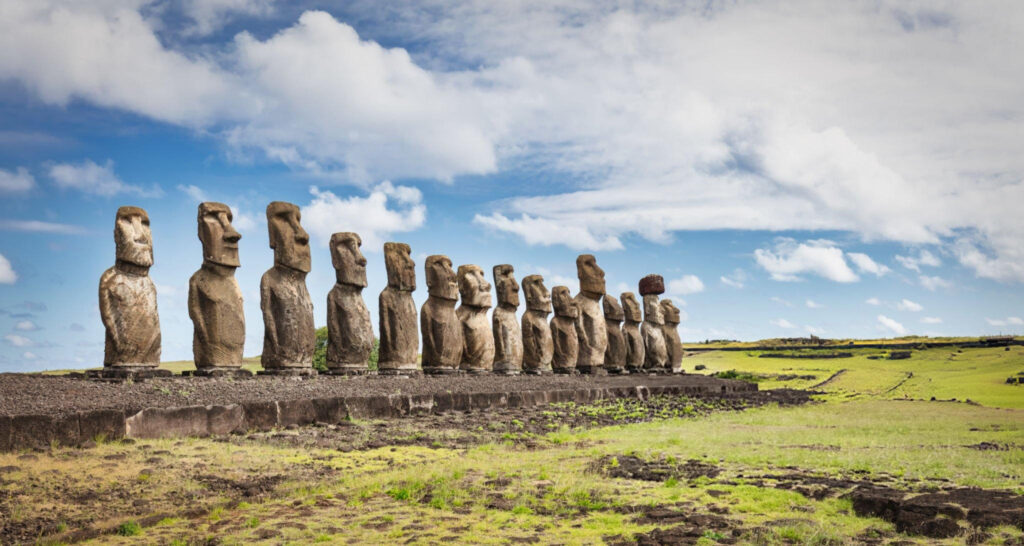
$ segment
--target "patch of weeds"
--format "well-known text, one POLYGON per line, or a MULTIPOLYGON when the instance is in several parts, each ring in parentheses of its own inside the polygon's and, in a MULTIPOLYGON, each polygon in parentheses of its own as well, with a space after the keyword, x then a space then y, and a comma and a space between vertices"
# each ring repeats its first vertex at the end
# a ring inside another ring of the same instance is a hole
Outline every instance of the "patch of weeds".
POLYGON ((518 504, 511 510, 512 514, 519 515, 529 515, 535 512, 528 506, 524 504, 518 504))
POLYGON ((259 518, 256 517, 252 517, 246 521, 245 526, 250 528, 254 528, 260 526, 260 522, 259 518))
POLYGON ((128 521, 121 524, 116 528, 115 533, 120 536, 125 536, 125 537, 141 535, 143 531, 141 525, 135 521, 128 521))
POLYGON ((673 488, 678 486, 679 482, 680 481, 674 476, 669 478, 664 482, 664 486, 668 488, 673 488))

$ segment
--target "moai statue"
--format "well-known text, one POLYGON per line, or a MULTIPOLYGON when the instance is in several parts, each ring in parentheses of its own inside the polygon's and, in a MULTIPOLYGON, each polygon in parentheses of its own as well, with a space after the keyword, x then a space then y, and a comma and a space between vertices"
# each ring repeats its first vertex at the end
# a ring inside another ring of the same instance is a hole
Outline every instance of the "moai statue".
POLYGON ((198 237, 202 243, 203 261, 201 268, 189 279, 188 312, 194 326, 193 347, 196 375, 227 375, 246 372, 241 371, 245 338, 245 324, 242 292, 235 277, 236 270, 239 266, 238 242, 242 236, 230 225, 233 217, 229 207, 221 203, 203 202, 198 207, 198 237))
POLYGON ((368 367, 369 357, 372 351, 374 337, 370 315, 361 293, 367 285, 366 267, 367 261, 360 251, 361 239, 358 234, 350 232, 332 233, 330 245, 333 266, 336 271, 336 283, 327 295, 327 315, 328 343, 326 357, 327 374, 358 375, 371 373, 368 367))
POLYGON ((482 269, 475 265, 461 265, 458 269, 458 281, 461 303, 457 311, 457 315, 462 325, 463 335, 463 348, 461 364, 462 371, 473 374, 492 372, 495 352, 494 338, 487 320, 487 311, 491 306, 491 286, 486 280, 482 269))
POLYGON ((636 373, 643 370, 645 359, 645 350, 644 341, 640 329, 642 318, 641 307, 632 292, 625 292, 620 295, 624 317, 624 322, 622 330, 626 346, 626 370, 630 373, 636 373))
POLYGON ((604 359, 608 343, 607 331, 600 298, 605 294, 605 283, 604 272, 597 264, 593 255, 583 254, 576 259, 580 290, 574 301, 578 309, 577 326, 577 334, 579 342, 579 352, 576 368, 580 373, 593 374, 605 374, 604 359))
POLYGON ((552 373, 552 363, 554 347, 551 329, 547 319, 552 310, 551 297, 543 283, 543 277, 539 275, 530 275, 523 278, 522 284, 526 300, 526 309, 521 320, 523 344, 523 369, 525 374, 539 375, 552 373))
POLYGON ((554 348, 552 366, 554 373, 563 374, 577 374, 576 366, 579 350, 579 342, 576 330, 576 323, 579 313, 567 287, 563 286, 554 286, 551 294, 554 310, 554 316, 551 321, 550 325, 554 348))
POLYGON ((263 353, 260 360, 264 369, 263 374, 286 375, 316 375, 312 362, 316 344, 312 302, 306 286, 305 279, 311 267, 309 236, 300 224, 301 214, 299 208, 291 203, 276 201, 269 204, 266 209, 270 246, 274 251, 274 265, 262 275, 260 287, 262 312, 265 326, 263 353))
POLYGON ((668 359, 667 346, 663 331, 664 319, 658 296, 664 292, 664 281, 660 275, 647 275, 639 282, 639 290, 643 299, 644 317, 642 332, 645 348, 645 358, 644 369, 649 372, 664 372, 668 359))
POLYGON ((451 374, 458 373, 462 359, 463 347, 463 335, 462 326, 455 310, 455 306, 458 299, 458 285, 451 261, 446 255, 430 255, 425 262, 426 281, 428 289, 428 299, 421 308, 420 323, 423 341, 422 358, 423 372, 431 374, 451 374))
POLYGON ((118 209, 115 222, 114 236, 116 247, 116 263, 101 275, 99 286, 99 304, 101 318, 106 330, 105 343, 104 371, 96 375, 128 376, 140 371, 154 371, 160 362, 161 338, 155 285, 147 274, 153 263, 152 239, 148 214, 142 208, 126 206, 118 209))
POLYGON ((608 373, 615 374, 622 374, 625 370, 627 351, 626 343, 621 325, 624 318, 624 313, 615 297, 606 293, 603 298, 603 309, 608 340, 604 365, 608 373))
POLYGON ((498 299, 498 305, 494 310, 492 316, 492 327, 495 346, 494 373, 509 375, 517 375, 522 371, 524 352, 521 328, 516 316, 516 311, 520 302, 519 296, 520 288, 514 277, 514 271, 513 266, 506 264, 494 266, 493 271, 498 299))
POLYGON ((660 302, 664 321, 663 332, 667 349, 667 359, 666 370, 674 373, 678 373, 682 371, 682 348, 680 336, 678 332, 678 326, 680 322, 680 310, 674 306, 673 302, 669 299, 665 299, 660 302))
POLYGON ((406 243, 386 242, 384 246, 385 262, 389 284, 381 293, 379 299, 379 324, 380 336, 378 369, 380 374, 389 375, 412 375, 422 373, 417 361, 418 343, 416 309, 412 294, 416 287, 415 264, 411 257, 411 247, 406 243))

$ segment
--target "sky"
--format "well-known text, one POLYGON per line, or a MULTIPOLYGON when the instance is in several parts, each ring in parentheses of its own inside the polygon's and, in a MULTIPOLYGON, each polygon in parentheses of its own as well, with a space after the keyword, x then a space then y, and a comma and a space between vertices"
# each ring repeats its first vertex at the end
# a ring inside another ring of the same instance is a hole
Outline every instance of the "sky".
POLYGON ((376 324, 377 296, 386 284, 381 245, 387 240, 410 243, 418 272, 417 304, 427 298, 422 262, 431 254, 448 254, 454 264, 513 264, 518 278, 542 273, 548 286, 577 288, 575 257, 591 252, 606 272, 609 293, 636 291, 637 281, 650 272, 665 276, 668 296, 682 311, 683 341, 808 336, 858 338, 1024 333, 1024 152, 1024 2, 864 1, 585 2, 552 0, 510 2, 366 1, 323 3, 264 0, 6 0, 0 11, 0 372, 100 366, 104 335, 96 301, 99 276, 114 263, 113 223, 119 205, 142 206, 151 218, 164 360, 191 359, 192 326, 186 308, 187 280, 202 262, 195 210, 204 199, 227 203, 241 236, 238 278, 246 302, 246 356, 261 352, 263 330, 258 291, 260 275, 272 265, 264 207, 274 199, 297 203, 312 239, 313 269, 307 278, 317 325, 325 325, 327 293, 335 280, 327 245, 332 232, 355 231, 362 236, 369 280, 364 296, 376 324))

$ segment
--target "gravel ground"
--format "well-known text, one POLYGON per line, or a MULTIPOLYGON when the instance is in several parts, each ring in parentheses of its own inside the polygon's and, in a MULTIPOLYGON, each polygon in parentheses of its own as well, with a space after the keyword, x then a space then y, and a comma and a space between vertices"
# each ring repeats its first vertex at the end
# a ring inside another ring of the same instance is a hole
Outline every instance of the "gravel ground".
POLYGON ((164 407, 239 403, 243 402, 400 394, 425 394, 439 392, 463 393, 472 392, 504 392, 604 387, 682 385, 721 385, 723 380, 697 375, 654 376, 642 375, 615 376, 485 376, 393 377, 376 376, 362 377, 339 377, 323 376, 305 379, 261 376, 247 379, 181 377, 149 380, 135 383, 106 383, 84 379, 28 374, 0 374, 0 415, 33 414, 66 414, 84 410, 117 409, 133 412, 149 407, 164 407))

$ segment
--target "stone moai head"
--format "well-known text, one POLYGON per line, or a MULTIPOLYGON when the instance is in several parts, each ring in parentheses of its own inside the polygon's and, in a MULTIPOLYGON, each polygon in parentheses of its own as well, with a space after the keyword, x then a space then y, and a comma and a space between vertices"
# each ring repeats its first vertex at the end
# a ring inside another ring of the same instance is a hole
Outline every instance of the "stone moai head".
POLYGON ((577 273, 580 284, 580 291, 589 295, 599 296, 605 294, 605 272, 597 265, 595 256, 588 254, 583 254, 578 256, 576 261, 577 267, 577 273))
POLYGON ((512 265, 506 264, 494 266, 493 271, 498 299, 499 306, 507 306, 513 308, 517 308, 520 303, 519 293, 520 287, 514 276, 514 269, 512 265))
POLYGON ((270 203, 266 208, 270 245, 274 252, 275 263, 307 274, 311 268, 311 260, 308 234, 300 225, 301 214, 299 207, 291 203, 276 201, 270 203))
POLYGON ((676 307, 670 299, 665 299, 660 301, 660 305, 662 309, 663 318, 665 323, 671 325, 678 325, 680 322, 680 310, 676 307))
POLYGON ((526 303, 527 309, 547 313, 552 312, 551 297, 543 283, 544 279, 541 275, 530 275, 525 277, 522 282, 525 293, 526 303))
POLYGON ((204 261, 230 267, 240 267, 238 242, 242 236, 232 227, 233 216, 229 207, 225 204, 214 202, 203 202, 198 207, 198 236, 202 244, 204 261))
POLYGON ((118 209, 115 222, 114 238, 116 246, 116 259, 122 261, 147 268, 153 265, 152 235, 150 228, 150 222, 147 212, 142 208, 131 206, 123 206, 118 209))
POLYGON ((332 264, 336 271, 337 283, 361 287, 367 286, 366 266, 367 262, 360 249, 362 240, 358 234, 351 232, 341 232, 332 234, 330 245, 332 264))
POLYGON ((479 266, 473 265, 461 265, 458 269, 458 286, 463 305, 474 307, 488 308, 491 307, 491 285, 485 279, 483 270, 479 266))
POLYGON ((416 289, 415 264, 411 256, 411 248, 407 243, 387 242, 384 245, 385 262, 389 287, 399 290, 411 292, 416 289))
POLYGON ((552 288, 551 297, 555 315, 574 319, 578 317, 579 310, 578 310, 568 288, 564 286, 556 286, 552 288))
POLYGON ((425 265, 425 270, 426 282, 428 289, 428 295, 450 301, 456 301, 459 295, 459 288, 451 260, 447 256, 441 255, 432 255, 426 258, 425 265))
POLYGON ((620 296, 623 311, 624 319, 633 322, 642 322, 642 316, 641 307, 635 296, 632 292, 623 292, 620 296))
POLYGON ((624 313, 623 309, 619 304, 615 297, 609 294, 605 294, 603 298, 603 311, 606 319, 620 322, 624 320, 624 313))

